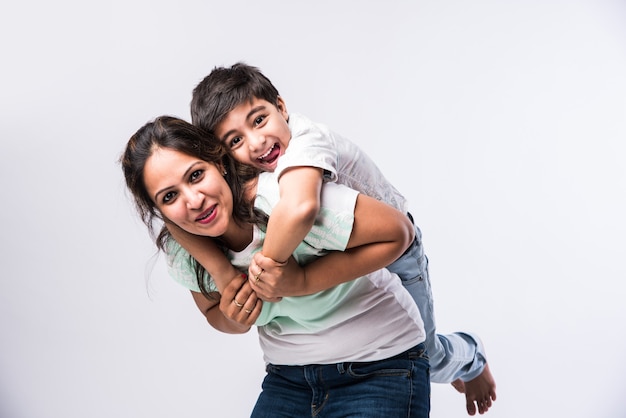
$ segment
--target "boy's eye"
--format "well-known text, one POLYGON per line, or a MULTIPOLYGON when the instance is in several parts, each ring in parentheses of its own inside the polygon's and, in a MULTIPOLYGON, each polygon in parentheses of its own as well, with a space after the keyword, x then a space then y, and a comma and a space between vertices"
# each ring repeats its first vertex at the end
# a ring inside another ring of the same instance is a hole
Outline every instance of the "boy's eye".
POLYGON ((231 148, 236 146, 242 139, 242 137, 235 137, 231 139, 230 144, 231 148))
POLYGON ((265 116, 257 116, 254 120, 254 126, 257 126, 261 124, 265 118, 265 116))

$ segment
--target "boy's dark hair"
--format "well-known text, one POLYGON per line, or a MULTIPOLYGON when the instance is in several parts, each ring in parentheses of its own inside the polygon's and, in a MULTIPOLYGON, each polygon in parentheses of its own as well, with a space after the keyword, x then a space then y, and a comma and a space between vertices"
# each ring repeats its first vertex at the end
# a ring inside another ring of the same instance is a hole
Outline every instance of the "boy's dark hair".
POLYGON ((213 131, 218 123, 222 121, 227 115, 231 111, 242 103, 251 101, 255 98, 265 100, 277 106, 279 94, 277 90, 268 78, 264 76, 258 68, 240 62, 229 67, 216 67, 194 88, 191 103, 191 118, 193 124, 208 131, 213 131))

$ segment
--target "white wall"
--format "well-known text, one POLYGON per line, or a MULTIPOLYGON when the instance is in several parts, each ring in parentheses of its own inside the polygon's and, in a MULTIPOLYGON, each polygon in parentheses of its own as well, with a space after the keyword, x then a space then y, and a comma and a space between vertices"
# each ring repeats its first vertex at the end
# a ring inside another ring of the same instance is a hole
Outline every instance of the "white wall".
MULTIPOLYGON (((0 83, 0 172, 3 200, 0 211, 3 223, 0 290, 0 417, 247 417, 256 398, 264 372, 255 332, 242 336, 221 335, 207 327, 186 291, 168 279, 162 258, 152 259, 154 247, 128 200, 117 159, 128 137, 146 121, 163 113, 187 118, 191 90, 215 65, 229 65, 241 59, 261 68, 275 83, 291 108, 323 122, 362 145, 410 200, 412 211, 422 229, 429 255, 440 331, 473 330, 483 336, 500 396, 487 417, 617 417, 625 410, 622 380, 626 371, 624 326, 626 203, 625 135, 626 131, 626 5, 618 0, 496 2, 482 1, 297 2, 111 1, 94 5, 72 0, 38 1, 4 6, 0 21, 2 61, 0 83)), ((432 385, 432 418, 465 417, 464 400, 450 386, 432 385)))

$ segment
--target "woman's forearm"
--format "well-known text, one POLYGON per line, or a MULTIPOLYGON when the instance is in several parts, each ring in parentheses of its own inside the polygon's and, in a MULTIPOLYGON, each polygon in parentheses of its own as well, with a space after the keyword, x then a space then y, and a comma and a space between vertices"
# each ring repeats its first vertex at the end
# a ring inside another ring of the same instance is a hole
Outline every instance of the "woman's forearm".
POLYGON ((231 280, 235 277, 241 274, 230 262, 211 237, 195 235, 188 232, 173 224, 168 222, 166 225, 172 236, 209 274, 214 282, 218 290, 222 292, 231 280))

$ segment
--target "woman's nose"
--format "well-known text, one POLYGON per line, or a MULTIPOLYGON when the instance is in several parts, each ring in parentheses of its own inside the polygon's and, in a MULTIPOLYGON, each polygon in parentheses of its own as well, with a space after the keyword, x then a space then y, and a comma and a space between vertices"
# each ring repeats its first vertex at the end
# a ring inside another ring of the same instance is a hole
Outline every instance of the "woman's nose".
POLYGON ((203 206, 204 196, 201 192, 190 190, 187 194, 187 208, 191 210, 197 210, 202 209, 203 206))

